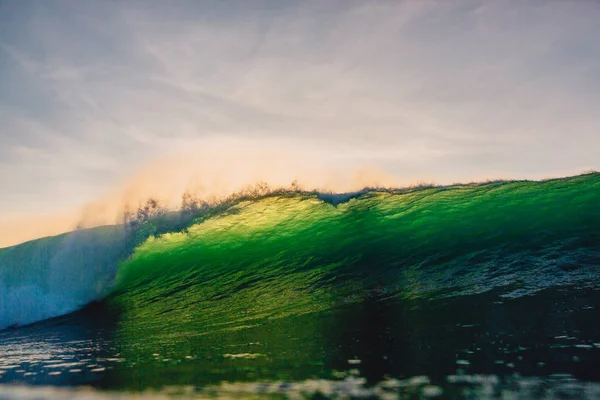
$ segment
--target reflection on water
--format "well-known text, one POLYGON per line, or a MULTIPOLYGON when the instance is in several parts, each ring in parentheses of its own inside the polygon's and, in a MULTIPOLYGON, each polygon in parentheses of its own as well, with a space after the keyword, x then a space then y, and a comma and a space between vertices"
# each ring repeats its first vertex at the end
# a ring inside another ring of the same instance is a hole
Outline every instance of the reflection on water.
POLYGON ((0 332, 0 382, 42 385, 92 385, 101 381, 106 370, 123 361, 115 351, 115 343, 111 339, 114 332, 114 325, 102 306, 95 305, 79 313, 21 328, 0 332))
POLYGON ((252 326, 213 331, 193 323, 181 323, 177 331, 149 325, 145 319, 119 320, 113 312, 98 306, 73 315, 31 326, 0 332, 0 383, 54 385, 86 385, 118 391, 192 387, 195 395, 211 390, 220 393, 235 391, 242 393, 280 391, 287 394, 313 390, 331 394, 352 391, 383 395, 388 389, 397 395, 399 390, 415 390, 432 395, 441 391, 448 394, 472 384, 487 391, 518 389, 576 387, 587 394, 598 393, 597 386, 583 382, 600 382, 600 332, 598 328, 600 299, 597 291, 558 288, 515 299, 500 297, 493 293, 435 300, 403 300, 374 297, 328 310, 276 319, 255 320, 252 326))

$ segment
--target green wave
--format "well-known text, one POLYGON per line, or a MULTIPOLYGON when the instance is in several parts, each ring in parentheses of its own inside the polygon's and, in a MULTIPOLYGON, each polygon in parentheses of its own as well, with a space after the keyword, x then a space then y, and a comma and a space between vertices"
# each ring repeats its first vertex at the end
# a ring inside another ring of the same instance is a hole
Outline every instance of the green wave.
POLYGON ((151 238, 137 248, 131 259, 119 265, 117 289, 110 300, 124 310, 125 318, 152 318, 148 325, 191 324, 202 325, 202 330, 239 329, 267 318, 276 318, 322 310, 375 295, 400 298, 433 297, 479 293, 500 287, 509 295, 523 295, 551 286, 579 282, 594 274, 599 261, 600 191, 600 174, 593 173, 575 177, 538 182, 520 181, 424 188, 410 191, 366 191, 336 206, 320 199, 317 194, 281 194, 240 202, 222 213, 194 224, 185 231, 151 238))
MULTIPOLYGON (((296 381, 305 379, 337 376, 335 370, 353 369, 346 360, 358 356, 364 360, 361 369, 375 383, 385 374, 433 374, 454 372, 456 351, 492 345, 469 339, 457 326, 487 325, 482 338, 491 331, 508 341, 514 334, 523 345, 532 338, 522 337, 520 327, 529 320, 529 313, 561 301, 561 287, 597 290, 600 254, 600 173, 540 182, 501 182, 397 191, 363 191, 334 206, 331 195, 284 193, 242 201, 217 214, 201 217, 184 231, 152 237, 136 248, 131 258, 119 265, 116 288, 106 303, 116 312, 115 351, 131 363, 118 366, 106 378, 116 387, 143 388, 154 385, 266 380, 296 381), (502 305, 509 298, 515 298, 512 307, 502 305), (497 322, 488 327, 488 318, 497 322), (505 339, 503 329, 510 329, 505 339)), ((559 330, 562 313, 546 313, 548 329, 559 330)))

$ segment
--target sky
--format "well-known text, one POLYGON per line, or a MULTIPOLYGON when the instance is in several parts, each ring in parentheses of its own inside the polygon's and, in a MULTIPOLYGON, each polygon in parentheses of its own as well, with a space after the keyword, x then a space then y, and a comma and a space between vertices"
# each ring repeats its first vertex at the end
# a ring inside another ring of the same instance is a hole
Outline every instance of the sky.
POLYGON ((351 171, 365 167, 398 186, 422 182, 447 183, 491 179, 535 179, 571 175, 600 167, 600 1, 388 1, 192 0, 154 1, 0 0, 0 246, 47 232, 12 235, 15 224, 31 226, 43 216, 53 230, 65 229, 55 218, 122 190, 136 177, 185 159, 174 171, 183 175, 182 166, 199 169, 214 181, 234 179, 223 171, 223 165, 234 166, 236 179, 246 170, 261 163, 261 171, 287 171, 285 179, 308 174, 326 176, 330 170, 351 171), (262 164, 275 155, 280 157, 272 166, 262 164), (207 164, 221 163, 217 175, 207 164))

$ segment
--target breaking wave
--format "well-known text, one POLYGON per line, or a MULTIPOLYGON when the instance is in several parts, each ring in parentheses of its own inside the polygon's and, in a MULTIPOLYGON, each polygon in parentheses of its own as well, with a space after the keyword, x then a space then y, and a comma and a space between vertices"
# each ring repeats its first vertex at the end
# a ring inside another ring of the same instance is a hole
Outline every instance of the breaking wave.
POLYGON ((551 287, 592 284, 597 281, 600 259, 600 174, 592 173, 573 177, 543 181, 508 181, 397 190, 367 190, 338 195, 292 190, 239 198, 186 213, 168 213, 131 225, 105 226, 33 241, 0 250, 0 329, 26 324, 72 312, 91 302, 104 299, 124 310, 124 315, 177 321, 202 310, 204 321, 221 330, 250 324, 258 318, 277 317, 320 310, 375 295, 403 298, 432 298, 476 294, 499 289, 504 297, 520 297, 551 287), (242 312, 248 302, 258 303, 254 316, 242 312))

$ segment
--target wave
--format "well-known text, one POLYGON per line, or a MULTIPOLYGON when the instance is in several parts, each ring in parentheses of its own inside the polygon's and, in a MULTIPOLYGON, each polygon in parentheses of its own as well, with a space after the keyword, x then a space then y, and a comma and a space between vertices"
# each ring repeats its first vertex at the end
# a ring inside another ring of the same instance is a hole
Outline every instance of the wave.
POLYGON ((597 280, 600 261, 600 173, 538 182, 516 181, 406 189, 369 189, 341 195, 294 191, 280 191, 264 195, 239 197, 193 214, 169 213, 134 226, 109 226, 79 231, 0 250, 0 328, 29 323, 74 311, 93 301, 104 299, 122 311, 122 318, 147 319, 147 328, 155 317, 178 324, 193 317, 217 329, 237 329, 259 319, 306 313, 374 296, 431 298, 477 294, 496 289, 509 298, 528 295, 546 288, 567 285, 590 285, 597 280), (244 312, 252 302, 253 313, 244 312))

